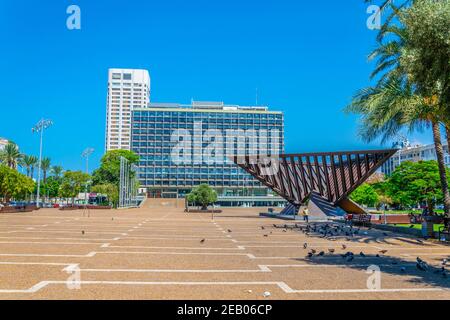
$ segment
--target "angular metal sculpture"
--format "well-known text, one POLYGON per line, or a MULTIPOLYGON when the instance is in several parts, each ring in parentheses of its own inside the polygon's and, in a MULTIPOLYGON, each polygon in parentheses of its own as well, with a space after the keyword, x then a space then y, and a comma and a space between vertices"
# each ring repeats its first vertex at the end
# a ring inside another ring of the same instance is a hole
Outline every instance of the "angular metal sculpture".
POLYGON ((347 212, 357 211, 358 206, 349 200, 348 196, 367 179, 398 150, 392 149, 387 150, 354 151, 344 152, 309 153, 301 154, 287 154, 276 157, 236 156, 232 159, 235 163, 286 200, 297 209, 314 195, 334 207, 340 207, 347 212))

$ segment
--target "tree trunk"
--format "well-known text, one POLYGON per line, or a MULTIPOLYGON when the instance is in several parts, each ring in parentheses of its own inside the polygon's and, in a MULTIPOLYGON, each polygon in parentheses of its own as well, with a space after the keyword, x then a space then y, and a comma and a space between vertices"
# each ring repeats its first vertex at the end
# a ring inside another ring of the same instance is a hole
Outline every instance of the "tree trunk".
POLYGON ((434 215, 434 201, 431 199, 427 199, 428 213, 428 215, 434 215))
POLYGON ((450 154, 450 129, 448 124, 446 124, 445 127, 446 132, 447 148, 448 153, 450 154))
POLYGON ((449 212, 450 206, 450 195, 445 163, 443 146, 442 144, 440 130, 440 125, 437 121, 432 121, 432 127, 433 135, 435 146, 440 177, 442 189, 444 197, 444 209, 446 216, 450 216, 449 212))

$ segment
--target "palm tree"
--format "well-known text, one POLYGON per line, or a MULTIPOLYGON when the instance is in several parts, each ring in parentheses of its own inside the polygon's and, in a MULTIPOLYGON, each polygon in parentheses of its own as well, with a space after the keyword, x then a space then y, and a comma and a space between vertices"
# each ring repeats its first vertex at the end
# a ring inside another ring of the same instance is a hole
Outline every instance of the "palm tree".
POLYGON ((43 182, 45 185, 47 178, 47 174, 49 170, 51 165, 51 161, 50 158, 43 158, 41 161, 41 168, 43 175, 43 182))
POLYGON ((34 177, 34 171, 36 167, 38 164, 38 158, 35 156, 30 156, 30 178, 33 179, 34 177))
POLYGON ((9 167, 13 169, 16 169, 22 156, 16 144, 11 142, 9 142, 1 153, 0 156, 1 161, 3 162, 9 167))
POLYGON ((362 121, 359 134, 367 141, 371 141, 380 136, 383 142, 393 137, 406 126, 411 130, 419 129, 427 126, 432 128, 442 189, 444 196, 444 205, 446 214, 450 215, 450 195, 445 165, 443 148, 440 130, 440 125, 447 122, 438 98, 434 95, 435 91, 429 89, 434 85, 418 83, 404 67, 402 62, 405 56, 414 54, 414 49, 410 45, 410 34, 404 26, 395 24, 391 22, 383 27, 378 47, 370 54, 369 59, 377 59, 376 66, 370 78, 379 77, 376 86, 360 90, 354 97, 352 103, 345 109, 349 112, 357 113, 362 115, 362 121))
POLYGON ((32 178, 33 174, 33 168, 37 162, 37 158, 35 156, 29 155, 24 155, 22 159, 23 166, 26 168, 26 176, 32 178))
POLYGON ((62 173, 64 172, 62 171, 64 171, 62 166, 54 165, 56 166, 52 166, 51 171, 51 172, 56 178, 60 178, 62 173))

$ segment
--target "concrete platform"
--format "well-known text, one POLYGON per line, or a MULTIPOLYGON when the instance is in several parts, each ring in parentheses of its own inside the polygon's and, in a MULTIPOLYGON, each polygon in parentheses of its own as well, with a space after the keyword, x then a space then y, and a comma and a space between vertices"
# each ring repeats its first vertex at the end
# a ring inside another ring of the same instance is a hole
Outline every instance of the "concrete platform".
POLYGON ((31 213, 0 214, 0 299, 320 299, 450 299, 450 279, 432 271, 439 270, 443 258, 450 258, 450 247, 431 242, 418 242, 416 238, 378 230, 361 230, 358 236, 352 238, 338 237, 333 241, 312 234, 308 236, 296 230, 274 228, 273 224, 302 223, 278 220, 259 216, 264 208, 243 208, 225 209, 213 219, 210 214, 184 213, 183 206, 167 199, 163 202, 149 201, 141 208, 116 211, 112 210, 91 211, 91 217, 83 217, 83 210, 62 212, 54 209, 45 209, 31 213), (378 266, 381 287, 369 289, 366 281, 375 274, 367 271, 369 266, 378 266), (430 264, 430 271, 424 272, 416 269, 415 260, 418 255, 430 264), (309 249, 326 252, 324 256, 307 258, 309 249), (348 251, 355 252, 355 259, 349 262, 339 255, 348 251), (272 293, 269 298, 262 296, 265 291, 272 293), (302 248, 306 241, 308 249, 302 248), (380 250, 389 250, 381 255, 380 250), (358 255, 362 251, 366 257, 358 255), (334 254, 327 250, 334 249, 334 254))

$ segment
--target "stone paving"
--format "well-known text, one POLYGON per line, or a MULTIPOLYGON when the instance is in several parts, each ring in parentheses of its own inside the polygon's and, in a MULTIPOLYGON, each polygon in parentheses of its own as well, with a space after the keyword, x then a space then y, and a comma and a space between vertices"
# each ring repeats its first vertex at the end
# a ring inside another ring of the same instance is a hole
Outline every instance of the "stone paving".
POLYGON ((168 200, 149 200, 140 209, 91 211, 89 217, 84 211, 61 211, 54 209, 43 209, 32 213, 0 214, 0 299, 390 299, 450 299, 450 277, 444 277, 440 271, 443 258, 450 258, 450 247, 432 242, 419 242, 415 238, 374 230, 363 229, 352 238, 340 237, 330 240, 315 234, 306 235, 300 231, 274 227, 273 224, 284 224, 289 222, 257 216, 260 209, 236 208, 224 210, 213 218, 210 214, 183 213, 183 204, 168 200), (429 270, 421 271, 416 268, 417 255, 429 264, 429 270), (325 252, 324 256, 306 257, 311 249, 325 252), (352 262, 340 256, 350 250, 356 255, 352 262), (367 286, 368 279, 379 279, 379 286, 367 286), (379 267, 380 272, 371 273, 367 268, 372 265, 379 267), (385 255, 379 252, 387 249, 385 255), (307 249, 302 248, 307 242, 307 249))

